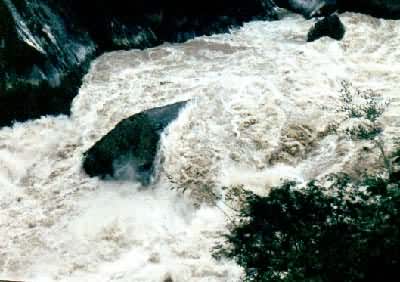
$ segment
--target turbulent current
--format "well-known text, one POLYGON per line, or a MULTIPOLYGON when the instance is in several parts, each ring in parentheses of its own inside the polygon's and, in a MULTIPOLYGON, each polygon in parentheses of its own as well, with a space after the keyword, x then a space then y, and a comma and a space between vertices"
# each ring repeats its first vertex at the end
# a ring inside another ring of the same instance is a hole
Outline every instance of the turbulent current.
POLYGON ((224 191, 232 186, 241 185, 258 193, 266 194, 269 188, 288 178, 303 182, 340 169, 356 173, 362 169, 371 169, 372 158, 361 158, 358 153, 361 147, 338 134, 326 134, 328 126, 338 120, 339 93, 343 79, 359 89, 372 89, 391 102, 381 121, 388 147, 392 137, 400 134, 399 97, 400 73, 400 27, 398 22, 378 19, 363 15, 347 13, 340 17, 348 30, 342 42, 326 38, 306 44, 306 34, 312 23, 292 14, 277 22, 251 22, 226 34, 198 38, 183 44, 164 45, 151 49, 107 53, 94 61, 73 104, 71 117, 47 117, 0 129, 0 279, 41 281, 241 281, 242 269, 232 260, 217 261, 212 256, 212 248, 222 240, 231 211, 225 205, 224 191), (82 154, 124 118, 143 110, 189 99, 188 105, 163 134, 158 161, 158 177, 149 188, 130 181, 104 181, 86 176, 82 170, 82 154))

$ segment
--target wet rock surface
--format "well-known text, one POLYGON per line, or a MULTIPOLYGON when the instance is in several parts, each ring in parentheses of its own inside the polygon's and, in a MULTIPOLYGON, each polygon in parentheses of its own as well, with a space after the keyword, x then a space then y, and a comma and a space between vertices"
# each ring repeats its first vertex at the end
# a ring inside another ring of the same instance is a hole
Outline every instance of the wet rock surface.
POLYGON ((158 108, 154 108, 134 115, 120 122, 105 136, 95 144, 84 154, 83 167, 86 173, 90 176, 98 176, 104 179, 110 177, 114 179, 132 179, 140 181, 144 184, 148 184, 152 175, 159 142, 162 131, 172 121, 177 118, 180 110, 185 106, 187 102, 180 102, 158 108))
POLYGON ((280 6, 301 13, 307 17, 326 15, 336 10, 362 12, 385 18, 400 18, 400 0, 335 1, 307 0, 253 0, 249 1, 233 0, 224 0, 181 3, 177 0, 165 1, 143 1, 102 0, 95 3, 72 0, 0 0, 0 127, 10 125, 15 121, 22 121, 48 114, 69 114, 71 102, 76 95, 81 84, 81 80, 93 58, 106 51, 124 49, 153 47, 164 42, 181 42, 197 36, 229 31, 230 26, 240 26, 243 22, 255 19, 274 19, 278 17, 274 2, 280 6))
POLYGON ((82 75, 87 69, 88 64, 95 54, 95 45, 88 35, 68 21, 66 11, 49 6, 50 2, 44 1, 21 1, 1 0, 0 6, 0 126, 11 125, 15 120, 21 121, 47 114, 68 114, 70 110, 70 105, 80 86, 82 75))
POLYGON ((340 40, 344 37, 345 33, 345 27, 338 16, 335 14, 333 14, 318 21, 310 30, 307 36, 307 41, 310 42, 317 40, 322 37, 327 36, 336 40, 340 40))

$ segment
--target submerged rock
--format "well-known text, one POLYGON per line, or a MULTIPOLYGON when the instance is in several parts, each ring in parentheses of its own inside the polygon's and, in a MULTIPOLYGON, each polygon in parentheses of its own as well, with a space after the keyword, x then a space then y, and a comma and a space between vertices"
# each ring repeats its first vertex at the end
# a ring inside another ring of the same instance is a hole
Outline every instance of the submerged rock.
POLYGON ((307 37, 307 41, 310 42, 317 40, 322 37, 327 36, 337 40, 341 40, 344 36, 345 32, 345 28, 339 17, 335 14, 333 14, 318 21, 310 30, 307 37))
POLYGON ((86 173, 92 177, 98 176, 104 178, 112 177, 115 179, 123 179, 132 178, 141 182, 144 184, 148 184, 154 169, 153 164, 156 156, 161 133, 166 126, 178 116, 180 110, 185 106, 187 102, 180 102, 162 107, 150 109, 132 116, 119 122, 111 131, 97 142, 84 154, 83 167, 86 173))

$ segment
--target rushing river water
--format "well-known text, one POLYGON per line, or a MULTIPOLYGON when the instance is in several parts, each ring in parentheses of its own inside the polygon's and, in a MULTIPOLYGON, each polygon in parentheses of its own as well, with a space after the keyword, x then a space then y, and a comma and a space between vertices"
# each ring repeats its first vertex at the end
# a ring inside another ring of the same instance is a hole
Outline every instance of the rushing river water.
POLYGON ((229 34, 201 37, 183 44, 166 45, 142 51, 135 50, 107 53, 94 62, 73 104, 71 117, 46 117, 0 130, 0 279, 42 281, 240 281, 241 269, 232 261, 215 261, 211 254, 213 246, 220 241, 227 224, 222 188, 242 184, 258 193, 265 194, 269 188, 287 178, 303 181, 342 169, 353 171, 369 167, 368 160, 360 159, 357 144, 339 136, 324 134, 328 125, 338 119, 339 91, 343 80, 351 81, 354 86, 362 89, 371 88, 392 101, 382 120, 385 137, 389 147, 391 137, 400 135, 399 95, 400 75, 400 26, 397 22, 376 19, 368 16, 347 13, 341 17, 348 30, 341 42, 326 38, 306 44, 306 34, 313 22, 291 15, 278 22, 251 22, 229 34), (136 183, 117 181, 105 182, 85 176, 81 168, 82 154, 122 119, 142 110, 188 99, 192 100, 163 135, 160 153, 159 176, 154 184, 145 188, 136 183))

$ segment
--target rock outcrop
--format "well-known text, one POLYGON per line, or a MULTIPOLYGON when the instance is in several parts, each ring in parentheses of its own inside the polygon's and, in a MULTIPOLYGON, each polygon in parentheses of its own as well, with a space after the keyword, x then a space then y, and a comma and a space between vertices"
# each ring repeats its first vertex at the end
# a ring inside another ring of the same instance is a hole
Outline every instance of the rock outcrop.
POLYGON ((281 6, 301 13, 307 17, 328 14, 336 10, 361 12, 388 18, 400 18, 400 0, 356 0, 352 1, 338 0, 210 0, 186 2, 175 0, 137 0, 133 1, 115 0, 84 1, 72 0, 0 0, 0 127, 10 125, 15 121, 22 121, 48 114, 69 114, 71 102, 77 93, 83 76, 86 72, 92 59, 102 53, 110 50, 153 47, 164 42, 181 42, 196 36, 228 31, 229 28, 253 19, 274 19, 278 17, 274 1, 281 6))
POLYGON ((83 73, 86 71, 88 63, 95 55, 95 45, 87 33, 69 23, 64 10, 51 8, 46 1, 22 1, 0 0, 0 126, 9 125, 15 120, 21 121, 26 119, 39 117, 44 114, 69 113, 71 102, 78 90, 83 73))
POLYGON ((344 37, 345 31, 345 27, 336 14, 333 14, 320 20, 311 28, 307 36, 307 41, 310 42, 317 40, 322 37, 327 36, 336 40, 340 40, 344 37))
POLYGON ((85 172, 92 177, 98 176, 104 179, 110 178, 117 179, 132 179, 137 180, 145 184, 149 183, 151 177, 153 172, 153 164, 156 156, 161 133, 166 126, 178 116, 180 110, 184 107, 187 102, 179 102, 174 104, 158 108, 154 108, 134 115, 121 121, 110 132, 97 142, 84 154, 83 167, 85 172))
POLYGON ((195 36, 227 31, 231 27, 253 19, 270 19, 275 17, 274 3, 270 0, 251 0, 247 1, 235 0, 208 0, 193 2, 149 0, 137 0, 133 1, 115 0, 84 1, 72 0, 0 0, 0 127, 12 124, 15 120, 22 121, 48 114, 69 113, 72 100, 77 93, 83 76, 87 70, 90 62, 95 56, 110 50, 153 47, 166 41, 182 42, 195 36))

